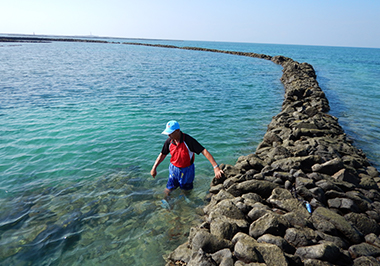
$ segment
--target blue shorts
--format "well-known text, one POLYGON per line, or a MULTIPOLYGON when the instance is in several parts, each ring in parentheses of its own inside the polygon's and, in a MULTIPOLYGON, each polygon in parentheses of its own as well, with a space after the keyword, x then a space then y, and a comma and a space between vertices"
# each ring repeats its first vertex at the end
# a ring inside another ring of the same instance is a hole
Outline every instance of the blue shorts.
POLYGON ((183 168, 179 168, 175 166, 171 163, 169 166, 169 178, 167 183, 166 188, 170 190, 173 190, 179 187, 184 190, 189 190, 193 189, 193 183, 195 175, 195 169, 194 164, 190 165, 189 167, 183 168))

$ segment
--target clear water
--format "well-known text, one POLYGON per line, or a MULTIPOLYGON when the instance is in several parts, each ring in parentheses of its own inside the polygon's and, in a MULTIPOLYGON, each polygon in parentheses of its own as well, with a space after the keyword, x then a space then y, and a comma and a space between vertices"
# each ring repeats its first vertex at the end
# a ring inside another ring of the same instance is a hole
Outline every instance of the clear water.
MULTIPOLYGON (((196 176, 195 187, 187 202, 177 190, 171 200, 172 211, 166 210, 161 202, 168 175, 168 159, 158 168, 158 176, 154 179, 148 174, 166 138, 160 134, 168 120, 177 119, 183 131, 192 135, 210 151, 218 162, 234 164, 238 156, 253 152, 261 140, 272 117, 280 111, 283 97, 283 88, 280 82, 281 67, 265 60, 205 52, 117 44, 63 43, 56 42, 43 44, 0 44, 0 215, 0 264, 9 265, 152 265, 165 265, 163 257, 186 240, 190 227, 199 224, 206 194, 213 174, 212 167, 202 155, 196 157, 196 176)), ((298 61, 311 63, 317 72, 320 85, 329 98, 333 115, 337 116, 347 132, 366 153, 377 167, 380 163, 379 145, 380 133, 377 122, 380 112, 376 107, 380 97, 380 49, 343 48, 208 42, 150 41, 156 43, 201 47, 288 56, 298 61)))

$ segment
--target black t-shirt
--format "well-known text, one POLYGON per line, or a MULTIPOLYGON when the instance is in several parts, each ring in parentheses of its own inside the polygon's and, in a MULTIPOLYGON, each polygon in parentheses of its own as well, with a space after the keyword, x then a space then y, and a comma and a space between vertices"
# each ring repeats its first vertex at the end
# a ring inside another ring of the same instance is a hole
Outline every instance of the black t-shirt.
MULTIPOLYGON (((190 150, 191 151, 199 155, 205 148, 195 139, 189 135, 182 132, 181 133, 180 143, 181 142, 185 141, 186 144, 190 150), (186 138, 185 139, 185 140, 182 139, 186 138)), ((171 143, 174 145, 169 137, 165 142, 162 149, 161 153, 165 155, 168 155, 169 153, 170 152, 169 147, 171 143)))

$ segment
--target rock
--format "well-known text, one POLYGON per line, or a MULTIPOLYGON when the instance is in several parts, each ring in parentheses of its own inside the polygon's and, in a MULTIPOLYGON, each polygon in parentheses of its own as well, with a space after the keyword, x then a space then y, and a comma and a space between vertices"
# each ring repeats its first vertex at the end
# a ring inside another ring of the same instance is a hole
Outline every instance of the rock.
POLYGON ((242 261, 238 260, 234 265, 235 266, 266 266, 266 264, 264 263, 245 263, 242 261))
POLYGON ((352 173, 352 171, 345 169, 341 169, 341 170, 335 173, 332 177, 338 180, 348 182, 357 185, 359 185, 360 180, 359 179, 359 178, 352 173))
POLYGON ((359 183, 360 187, 361 187, 365 189, 379 189, 378 185, 377 184, 373 178, 369 176, 364 176, 366 177, 361 178, 360 185, 359 183))
MULTIPOLYGON (((288 222, 292 227, 307 227, 312 228, 313 226, 313 225, 309 220, 305 218, 305 216, 295 211, 294 212, 290 212, 283 215, 283 216, 288 222)), ((335 228, 334 226, 333 228, 335 228)))
POLYGON ((366 242, 379 248, 380 248, 380 238, 376 235, 373 233, 371 233, 365 236, 365 240, 366 242))
POLYGON ((369 175, 370 176, 374 178, 377 177, 379 177, 379 172, 376 168, 372 166, 368 166, 367 169, 366 169, 369 175))
POLYGON ((261 203, 257 203, 253 205, 251 210, 249 212, 247 216, 252 220, 250 221, 255 221, 266 214, 266 213, 270 212, 270 211, 269 207, 261 203))
POLYGON ((208 222, 212 223, 211 222, 216 219, 221 219, 228 223, 233 224, 233 223, 237 225, 238 227, 243 228, 248 228, 249 224, 245 219, 245 214, 235 205, 231 199, 225 199, 227 200, 223 200, 210 210, 210 212, 208 216, 208 222))
POLYGON ((340 250, 337 246, 332 243, 322 243, 324 244, 320 244, 311 246, 303 247, 299 247, 295 253, 295 254, 299 256, 303 259, 316 259, 324 261, 330 261, 334 262, 339 258, 341 254, 340 250))
POLYGON ((362 243, 360 244, 351 246, 348 250, 350 254, 353 259, 363 256, 369 256, 376 257, 380 256, 380 248, 377 247, 369 244, 367 243, 362 243))
POLYGON ((246 193, 248 194, 243 194, 242 197, 244 200, 244 202, 248 201, 256 203, 257 202, 263 202, 263 200, 258 194, 254 193, 246 193))
POLYGON ((244 194, 252 192, 257 194, 263 197, 267 198, 271 193, 274 188, 278 187, 278 184, 275 184, 271 182, 263 180, 250 180, 240 183, 236 184, 227 189, 227 193, 228 192, 235 196, 240 196, 244 194))
POLYGON ((282 143, 282 139, 277 135, 273 132, 271 131, 269 131, 264 135, 263 140, 264 142, 269 144, 278 143, 282 143))
POLYGON ((191 248, 188 247, 190 243, 186 242, 185 243, 177 247, 173 252, 169 254, 168 259, 175 262, 178 261, 182 261, 186 263, 187 263, 191 260, 190 259, 192 252, 191 248))
POLYGON ((269 234, 265 234, 257 239, 257 242, 260 243, 264 243, 273 244, 277 246, 283 251, 290 254, 294 254, 295 250, 295 248, 287 242, 284 238, 277 236, 276 236, 269 234))
POLYGON ((313 259, 306 259, 304 262, 304 266, 333 266, 332 264, 326 261, 324 261, 313 259))
POLYGON ((272 199, 268 199, 269 202, 275 206, 279 208, 287 211, 290 212, 292 211, 297 213, 299 215, 304 218, 306 218, 310 215, 309 214, 307 210, 304 206, 302 202, 298 201, 298 200, 293 198, 293 199, 278 200, 272 199))
POLYGON ((343 249, 347 250, 349 246, 349 243, 343 239, 337 236, 334 236, 317 231, 318 232, 316 232, 319 238, 319 239, 323 239, 318 241, 320 242, 318 243, 322 243, 329 242, 333 243, 340 248, 343 249))
POLYGON ((380 262, 373 257, 369 256, 363 256, 354 260, 353 266, 380 266, 380 262))
POLYGON ((336 173, 343 168, 343 161, 339 158, 335 158, 335 159, 328 161, 322 164, 316 164, 312 166, 312 170, 315 172, 317 172, 325 174, 332 175, 336 173))
POLYGON ((282 146, 280 146, 273 148, 267 155, 268 157, 273 158, 274 162, 275 161, 282 159, 287 158, 291 156, 291 154, 288 149, 282 146))
POLYGON ((196 233, 194 237, 189 241, 192 247, 192 252, 197 251, 200 249, 208 253, 214 253, 219 250, 226 248, 231 248, 231 242, 227 240, 223 239, 209 233, 204 230, 201 230, 196 233))
POLYGON ((231 251, 229 250, 231 249, 223 249, 211 255, 212 259, 220 266, 233 266, 234 264, 233 256, 231 251))
POLYGON ((322 207, 318 207, 313 213, 312 216, 318 217, 323 219, 329 222, 334 225, 334 227, 344 235, 350 241, 354 243, 359 243, 362 241, 363 235, 359 232, 353 227, 352 227, 350 223, 341 216, 338 214, 328 209, 322 207))
POLYGON ((324 190, 319 187, 315 187, 315 188, 310 189, 310 191, 313 195, 313 197, 317 199, 320 202, 324 204, 326 201, 325 193, 324 190))
POLYGON ((374 220, 367 217, 367 215, 358 213, 350 213, 344 216, 346 220, 350 221, 363 235, 367 235, 373 233, 377 234, 376 235, 380 234, 380 227, 378 223, 374 220))
POLYGON ((240 170, 234 166, 230 165, 226 164, 228 165, 225 165, 223 169, 222 169, 224 173, 224 174, 227 178, 235 176, 239 174, 240 174, 240 170))
POLYGON ((284 254, 281 249, 277 246, 272 244, 262 243, 258 243, 256 247, 256 250, 259 255, 263 260, 264 263, 269 266, 287 265, 288 263, 286 258, 284 254))
POLYGON ((296 179, 296 186, 297 188, 302 186, 308 188, 313 188, 315 187, 314 180, 308 178, 298 177, 296 179))
POLYGON ((234 235, 238 232, 238 225, 237 227, 236 223, 230 223, 225 220, 218 218, 217 218, 210 223, 210 233, 220 238, 231 240, 234 235))
POLYGON ((199 251, 193 253, 190 260, 187 264, 187 266, 217 266, 217 263, 213 260, 211 256, 207 254, 201 249, 197 250, 199 251))
POLYGON ((265 234, 271 234, 277 236, 283 236, 287 227, 288 227, 288 222, 282 217, 273 213, 266 213, 266 214, 252 223, 249 228, 249 235, 255 238, 256 239, 261 236, 265 234))
POLYGON ((327 234, 333 235, 337 235, 338 234, 338 230, 336 228, 333 223, 332 223, 326 219, 317 215, 312 215, 311 220, 315 229, 319 231, 323 232, 327 234))
POLYGON ((283 159, 278 160, 272 163, 271 166, 274 169, 276 169, 280 171, 289 171, 292 169, 301 169, 305 171, 306 172, 311 172, 311 166, 319 162, 321 157, 317 156, 306 156, 304 157, 291 157, 283 159))
POLYGON ((331 208, 342 209, 345 211, 358 212, 360 211, 358 207, 354 202, 353 200, 346 198, 335 198, 333 199, 329 199, 328 202, 328 206, 331 208))
POLYGON ((361 212, 365 212, 372 209, 371 205, 372 201, 367 198, 359 192, 357 191, 349 191, 345 193, 347 197, 353 200, 360 210, 361 212))
POLYGON ((293 199, 293 197, 289 190, 288 190, 281 188, 276 188, 272 190, 272 194, 271 195, 268 199, 268 201, 273 200, 278 200, 293 199))
POLYGON ((248 236, 245 237, 240 237, 238 241, 236 243, 234 247, 234 253, 235 257, 239 260, 241 260, 247 263, 254 262, 259 262, 259 256, 258 256, 256 247, 258 242, 254 239, 248 236))
POLYGON ((219 184, 217 185, 211 186, 209 190, 210 193, 212 194, 216 194, 221 190, 224 188, 223 184, 219 184))
POLYGON ((287 261, 283 253, 279 247, 275 245, 266 243, 259 243, 253 238, 246 235, 240 235, 237 239, 233 239, 232 242, 236 241, 235 247, 234 249, 234 253, 237 259, 242 261, 246 263, 250 263, 254 262, 265 263, 265 265, 287 265, 287 261))
POLYGON ((298 256, 291 254, 284 253, 285 256, 288 262, 288 265, 293 266, 304 266, 304 264, 299 256, 298 256))
POLYGON ((337 191, 342 192, 344 191, 338 187, 338 186, 331 182, 327 180, 321 180, 316 182, 316 185, 325 191, 325 192, 333 190, 333 191, 337 191))
POLYGON ((287 241, 291 244, 296 247, 307 246, 313 245, 318 243, 318 234, 313 230, 309 228, 288 228, 286 231, 284 238, 287 241))

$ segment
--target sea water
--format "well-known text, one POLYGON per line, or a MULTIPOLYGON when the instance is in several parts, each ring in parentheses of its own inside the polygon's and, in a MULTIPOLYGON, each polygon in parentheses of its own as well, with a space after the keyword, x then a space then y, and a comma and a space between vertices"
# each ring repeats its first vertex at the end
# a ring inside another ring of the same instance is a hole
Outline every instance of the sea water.
MULTIPOLYGON (((162 147, 166 137, 161 134, 167 121, 174 119, 179 121, 182 130, 194 137, 211 152, 218 163, 234 164, 239 156, 254 152, 261 140, 272 117, 280 112, 284 91, 280 80, 282 68, 270 61, 233 55, 121 44, 126 40, 117 39, 115 43, 0 43, 0 261, 2 265, 165 265, 164 258, 175 248, 186 241, 191 227, 202 222, 202 209, 213 174, 212 165, 201 155, 195 157, 196 177, 193 191, 186 197, 176 190, 168 202, 170 208, 163 206, 162 200, 168 174, 168 158, 159 166, 157 178, 153 179, 149 172, 162 147)), ((319 82, 330 102, 331 114, 338 117, 348 136, 354 140, 357 147, 363 149, 376 168, 380 165, 380 133, 378 122, 380 111, 377 107, 380 96, 380 49, 324 47, 236 43, 173 41, 145 41, 143 42, 207 48, 288 56, 298 61, 312 63, 317 73, 319 82)))

